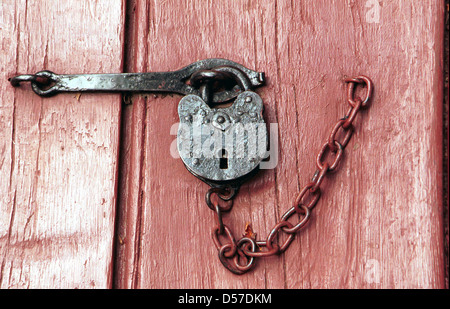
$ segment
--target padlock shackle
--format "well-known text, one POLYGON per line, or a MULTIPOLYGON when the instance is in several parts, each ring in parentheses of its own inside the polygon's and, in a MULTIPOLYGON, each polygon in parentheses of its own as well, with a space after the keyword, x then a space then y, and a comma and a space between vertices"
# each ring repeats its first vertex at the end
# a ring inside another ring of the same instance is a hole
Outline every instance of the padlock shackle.
POLYGON ((238 69, 234 67, 228 66, 222 66, 214 69, 214 71, 223 72, 221 73, 226 73, 232 77, 238 84, 243 91, 248 91, 252 89, 252 85, 248 77, 245 73, 238 69))

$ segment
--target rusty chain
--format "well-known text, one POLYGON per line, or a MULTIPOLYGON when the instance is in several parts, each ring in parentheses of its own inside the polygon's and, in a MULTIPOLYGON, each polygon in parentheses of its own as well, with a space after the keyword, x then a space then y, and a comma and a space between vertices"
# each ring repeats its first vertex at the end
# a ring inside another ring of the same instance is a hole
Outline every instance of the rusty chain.
MULTIPOLYGON (((243 274, 254 267, 255 259, 280 254, 287 250, 296 235, 309 221, 312 211, 321 197, 321 185, 328 174, 337 170, 349 142, 354 132, 353 122, 361 109, 367 107, 373 91, 373 82, 365 76, 344 79, 347 84, 347 98, 350 108, 344 118, 337 121, 319 152, 316 158, 317 169, 311 181, 302 188, 296 197, 292 207, 283 214, 264 240, 256 240, 256 234, 246 228, 246 232, 242 238, 236 240, 231 230, 223 221, 223 213, 230 212, 242 178, 232 186, 217 187, 211 182, 212 187, 207 193, 205 198, 208 206, 215 214, 217 225, 212 232, 213 241, 218 251, 219 259, 227 269, 236 274, 243 274), (355 89, 359 85, 366 87, 365 97, 361 98, 355 94, 355 89), (292 216, 297 216, 298 220, 293 224, 292 216)), ((23 82, 31 82, 33 91, 42 96, 48 96, 63 91, 125 91, 166 92, 199 95, 208 105, 223 103, 235 97, 240 93, 262 85, 265 79, 263 73, 250 70, 236 63, 223 59, 207 59, 195 63, 177 71, 167 72, 111 74, 95 74, 59 75, 49 71, 42 71, 32 75, 27 74, 13 77, 9 80, 13 86, 18 86, 23 82), (236 93, 236 87, 241 89, 236 93), (111 81, 105 84, 105 80, 111 81)), ((195 175, 208 183, 210 182, 195 175)))
POLYGON ((255 259, 283 253, 290 246, 297 232, 303 228, 309 220, 313 209, 320 199, 322 182, 329 173, 336 171, 354 131, 353 123, 359 111, 367 106, 373 91, 373 83, 367 76, 345 79, 347 85, 347 98, 350 108, 346 115, 334 125, 328 138, 318 153, 316 160, 317 169, 310 183, 306 184, 296 196, 293 206, 286 211, 264 240, 256 240, 255 234, 249 232, 237 241, 229 227, 223 223, 222 213, 231 211, 233 204, 233 199, 238 190, 230 187, 212 188, 206 193, 206 202, 209 208, 215 212, 217 225, 212 232, 213 241, 218 251, 219 259, 228 270, 235 274, 241 275, 252 269, 255 264, 255 259), (355 87, 358 85, 364 86, 367 90, 363 99, 355 95, 355 87), (294 224, 288 220, 296 214, 300 219, 294 224), (277 237, 282 233, 286 234, 282 243, 277 243, 282 237, 277 237), (214 194, 217 199, 211 199, 214 194), (330 158, 332 153, 335 158, 330 158))

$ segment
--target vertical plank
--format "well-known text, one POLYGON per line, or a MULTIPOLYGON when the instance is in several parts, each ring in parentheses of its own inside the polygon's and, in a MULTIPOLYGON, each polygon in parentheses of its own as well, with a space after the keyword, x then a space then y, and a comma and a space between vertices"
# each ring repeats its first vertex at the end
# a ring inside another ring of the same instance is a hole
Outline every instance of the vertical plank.
MULTIPOLYGON (((122 119, 123 124, 120 162, 119 193, 117 224, 115 283, 116 288, 137 288, 139 253, 142 211, 143 173, 143 162, 146 104, 145 96, 137 94, 127 100, 133 104, 124 105, 122 119)), ((142 15, 146 13, 137 1, 127 1, 127 28, 126 53, 124 71, 129 72, 146 72, 144 56, 147 49, 146 42, 142 38, 146 37, 148 23, 142 22, 142 15)))
MULTIPOLYGON (((372 106, 358 118, 356 133, 346 150, 347 154, 340 171, 326 182, 325 192, 312 220, 309 230, 298 237, 299 252, 286 252, 286 279, 288 287, 329 288, 430 288, 443 287, 442 194, 442 95, 443 3, 434 1, 333 1, 297 2, 279 1, 278 12, 280 28, 278 45, 282 46, 280 67, 285 68, 294 63, 299 64, 296 71, 281 69, 283 81, 294 83, 300 81, 294 91, 297 97, 310 104, 297 104, 298 121, 307 133, 299 135, 297 147, 301 158, 298 162, 299 184, 308 183, 308 175, 301 171, 314 171, 314 156, 329 131, 330 119, 337 119, 345 113, 343 76, 365 74, 373 78, 376 88, 372 106)), ((290 196, 297 190, 288 186, 288 181, 280 180, 280 191, 290 196)), ((279 113, 279 127, 286 127, 289 122, 282 119, 295 111, 291 108, 285 114, 279 113)), ((286 161, 286 170, 295 165, 286 161)))
POLYGON ((298 190, 308 182, 315 169, 315 157, 335 121, 346 114, 344 77, 365 74, 372 78, 376 88, 371 107, 360 115, 356 123, 356 131, 339 172, 325 181, 323 196, 310 222, 284 255, 261 260, 254 271, 243 276, 235 276, 221 266, 209 234, 214 223, 213 215, 203 202, 207 186, 187 172, 181 161, 169 155, 175 136, 170 136, 172 125, 176 123, 178 97, 136 97, 129 118, 138 135, 130 134, 130 163, 122 171, 134 181, 127 188, 128 201, 119 203, 121 208, 127 207, 119 233, 124 234, 120 263, 124 263, 124 273, 115 284, 119 287, 156 288, 438 288, 444 286, 442 219, 442 81, 443 3, 434 1, 266 1, 190 2, 136 0, 134 22, 138 48, 132 50, 133 69, 140 71, 157 71, 174 70, 199 59, 214 57, 228 58, 258 71, 265 71, 268 78, 267 86, 258 90, 264 101, 266 121, 278 124, 278 145, 279 161, 276 169, 263 171, 242 187, 232 212, 224 218, 239 237, 246 223, 251 222, 260 239, 266 236, 283 212, 290 207, 298 190))
POLYGON ((51 98, 40 98, 32 92, 29 84, 18 88, 12 88, 6 78, 19 74, 32 73, 45 69, 60 73, 87 73, 120 72, 122 68, 124 13, 124 3, 120 1, 84 1, 76 0, 47 1, 16 0, 0 2, 0 39, 2 46, 0 57, 0 178, 0 288, 106 288, 112 286, 112 266, 120 113, 120 95, 109 95, 87 94, 79 95, 61 94, 51 98))
MULTIPOLYGON (((170 132, 178 117, 176 110, 180 97, 161 97, 151 96, 146 100, 145 119, 135 117, 142 106, 142 96, 133 98, 133 107, 129 117, 131 127, 144 129, 145 139, 139 142, 140 135, 129 134, 132 142, 125 152, 132 156, 141 153, 136 159, 142 161, 140 170, 133 169, 130 162, 121 168, 126 177, 132 177, 134 184, 127 179, 128 184, 121 183, 129 190, 128 202, 120 202, 120 211, 125 213, 122 219, 127 221, 118 232, 125 239, 118 247, 123 254, 119 264, 125 264, 120 271, 124 275, 118 278, 117 287, 127 287, 175 288, 182 287, 207 288, 264 286, 264 277, 275 273, 269 284, 274 287, 283 287, 282 264, 268 268, 268 275, 257 273, 250 274, 251 279, 244 282, 229 273, 220 266, 210 235, 214 222, 213 215, 204 203, 204 195, 208 187, 186 171, 180 160, 170 156, 170 150, 175 137, 170 132)), ((216 3, 189 3, 150 1, 136 1, 134 12, 135 37, 139 38, 134 46, 140 46, 132 51, 132 69, 136 71, 162 71, 180 68, 196 60, 213 57, 226 58, 239 62, 253 69, 263 70, 257 63, 267 63, 265 49, 271 54, 269 58, 275 59, 274 48, 263 41, 261 30, 255 25, 262 24, 265 18, 269 18, 266 33, 274 35, 274 24, 273 8, 266 4, 267 14, 261 10, 260 4, 253 5, 244 1, 216 3), (242 41, 239 46, 229 48, 230 42, 234 42, 233 33, 227 33, 225 29, 250 23, 250 28, 242 27, 242 41), (255 57, 254 50, 262 50, 260 57, 255 57)), ((261 199, 252 206, 249 202, 251 198, 250 191, 273 179, 274 171, 268 171, 255 178, 254 182, 243 187, 236 203, 242 212, 231 213, 228 219, 233 229, 242 231, 249 218, 262 226, 266 224, 263 218, 265 209, 261 208, 259 213, 252 213, 251 207, 264 204, 261 199)), ((267 217, 272 218, 276 192, 273 188, 264 192, 269 206, 267 217)), ((275 95, 268 90, 268 98, 275 95)), ((273 89, 273 83, 266 89, 273 89)), ((275 116, 269 113, 269 120, 275 116)))

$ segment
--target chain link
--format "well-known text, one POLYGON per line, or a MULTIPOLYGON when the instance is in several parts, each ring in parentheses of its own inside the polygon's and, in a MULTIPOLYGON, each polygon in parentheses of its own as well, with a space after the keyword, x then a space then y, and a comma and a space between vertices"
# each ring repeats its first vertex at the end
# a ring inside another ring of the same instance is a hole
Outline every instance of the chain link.
POLYGON ((237 194, 236 190, 230 187, 218 188, 211 188, 206 195, 207 206, 215 212, 218 225, 213 231, 212 235, 213 241, 218 251, 219 259, 226 268, 233 273, 240 275, 245 273, 254 267, 256 258, 266 257, 282 253, 287 250, 297 234, 309 221, 313 209, 320 199, 321 193, 321 186, 328 173, 336 171, 354 131, 353 122, 361 108, 367 107, 373 91, 373 83, 368 77, 364 76, 344 79, 347 84, 347 100, 351 108, 347 113, 345 117, 339 120, 332 129, 326 142, 319 151, 316 161, 317 169, 311 181, 303 187, 295 198, 294 205, 283 214, 280 220, 272 229, 265 240, 256 240, 254 235, 250 237, 245 236, 237 241, 228 226, 223 223, 222 213, 230 211, 232 207, 233 197, 237 194), (355 95, 355 89, 357 85, 365 86, 366 90, 365 96, 361 98, 355 95), (298 215, 298 222, 294 223, 289 221, 294 215, 298 215), (211 199, 212 195, 218 196, 216 200, 211 199), (278 242, 283 238, 285 239, 280 243, 278 242), (337 136, 342 137, 339 141, 337 136))

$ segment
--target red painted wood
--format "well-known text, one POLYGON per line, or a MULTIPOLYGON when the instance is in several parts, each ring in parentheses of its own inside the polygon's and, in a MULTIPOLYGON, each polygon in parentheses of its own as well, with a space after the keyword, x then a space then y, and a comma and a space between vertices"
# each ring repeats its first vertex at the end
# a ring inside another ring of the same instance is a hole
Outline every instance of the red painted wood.
POLYGON ((16 0, 0 4, 0 66, 0 284, 0 288, 49 287, 111 287, 114 273, 116 288, 444 288, 442 193, 442 115, 443 3, 432 1, 389 1, 373 0, 347 1, 191 1, 127 1, 129 20, 125 28, 125 6, 123 1, 34 1, 16 0), (310 178, 315 169, 315 157, 335 121, 346 113, 344 77, 366 73, 376 83, 372 107, 358 116, 355 134, 347 149, 340 171, 325 181, 323 195, 307 228, 301 232, 285 255, 259 260, 256 270, 243 276, 232 275, 221 266, 210 235, 215 219, 203 201, 207 186, 187 172, 180 160, 169 156, 175 136, 171 134, 172 125, 177 122, 178 96, 133 96, 121 115, 120 96, 103 94, 63 95, 41 100, 28 87, 13 89, 6 80, 14 74, 49 69, 59 73, 94 72, 118 72, 122 70, 124 35, 127 39, 125 70, 134 72, 174 70, 200 59, 215 57, 229 58, 255 70, 267 72, 268 86, 257 90, 265 102, 265 117, 268 123, 278 123, 279 161, 276 169, 262 171, 241 189, 232 212, 224 217, 238 238, 249 221, 260 239, 265 237, 283 212, 290 207, 297 192, 310 178), (113 269, 113 245, 114 231, 116 236, 116 261, 113 269), (123 124, 119 162, 119 122, 123 124), (118 204, 118 223, 114 221, 116 200, 118 204), (120 163, 120 181, 116 189, 120 163))
POLYGON ((16 0, 0 2, 0 40, 2 48, 0 55, 0 279, 0 288, 106 288, 112 286, 113 264, 113 239, 114 235, 121 95, 97 94, 85 94, 79 95, 63 94, 43 99, 33 93, 29 85, 14 89, 6 79, 18 73, 33 73, 46 68, 57 73, 99 73, 120 72, 122 68, 124 24, 124 4, 120 1, 78 1, 74 0, 54 1, 33 1, 16 0))
MULTIPOLYGON (((119 200, 118 205, 116 251, 115 286, 121 288, 135 288, 138 274, 140 233, 142 210, 142 194, 143 160, 145 124, 146 105, 144 97, 138 94, 129 99, 132 104, 123 106, 122 123, 127 124, 122 127, 122 138, 120 162, 119 200)), ((127 56, 125 68, 125 72, 146 72, 142 56, 137 54, 138 49, 145 55, 146 46, 141 38, 146 31, 146 23, 134 22, 134 16, 139 17, 142 11, 134 1, 127 1, 127 11, 128 25, 126 52, 127 56)))
POLYGON ((249 221, 260 238, 265 237, 283 212, 290 207, 297 192, 310 178, 315 169, 315 157, 335 121, 346 114, 344 77, 362 74, 370 75, 376 86, 371 107, 358 116, 355 135, 349 145, 339 172, 325 181, 323 195, 307 228, 301 232, 284 256, 259 260, 255 271, 242 276, 234 276, 221 266, 210 235, 215 219, 203 200, 208 187, 189 173, 180 160, 171 157, 170 148, 175 137, 170 135, 172 125, 177 122, 177 104, 181 97, 136 97, 124 113, 127 126, 123 151, 118 248, 117 287, 156 288, 443 288, 444 282, 442 196, 442 121, 443 3, 438 1, 262 1, 152 1, 136 0, 131 25, 134 29, 133 48, 129 49, 129 69, 140 71, 160 71, 177 69, 197 60, 212 57, 229 58, 255 70, 267 72, 268 85, 258 91, 265 103, 265 116, 268 123, 278 123, 279 161, 276 169, 263 171, 241 188, 232 212, 224 218, 239 237, 245 225, 249 221))

